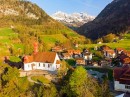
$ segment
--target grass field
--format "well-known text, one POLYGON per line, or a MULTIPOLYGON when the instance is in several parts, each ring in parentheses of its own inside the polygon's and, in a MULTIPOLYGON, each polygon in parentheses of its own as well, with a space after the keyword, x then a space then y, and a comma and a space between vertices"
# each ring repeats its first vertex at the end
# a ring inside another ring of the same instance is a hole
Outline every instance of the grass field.
POLYGON ((92 44, 80 45, 80 48, 93 48, 97 46, 98 47, 103 46, 101 45, 106 45, 114 49, 115 48, 124 48, 128 50, 130 50, 130 33, 127 34, 123 36, 125 37, 123 39, 118 41, 119 42, 113 43, 108 43, 96 44, 92 44))
POLYGON ((43 76, 34 76, 33 75, 32 80, 44 83, 45 84, 49 84, 51 82, 43 76))
POLYGON ((66 37, 61 34, 56 34, 54 35, 43 35, 42 38, 43 36, 43 41, 47 43, 53 44, 57 41, 64 42, 69 39, 66 38, 66 37))
POLYGON ((18 38, 18 34, 14 32, 13 31, 12 29, 8 28, 0 28, 0 58, 1 56, 0 61, 2 58, 2 61, 4 56, 9 56, 10 55, 9 48, 12 47, 17 51, 19 48, 23 50, 23 46, 24 45, 20 44, 20 40, 18 38))
MULTIPOLYGON (((17 52, 18 54, 19 50, 22 50, 23 53, 24 47, 24 46, 20 41, 18 37, 18 33, 15 33, 12 29, 8 28, 0 28, 0 60, 2 59, 3 61, 3 57, 6 56, 10 56, 9 48, 12 47, 13 47, 13 48, 16 54, 17 52)), ((69 40, 70 40, 70 39, 66 38, 68 37, 72 39, 71 40, 71 41, 76 40, 80 40, 80 41, 84 40, 84 37, 78 35, 78 34, 70 32, 66 32, 67 36, 68 35, 67 37, 63 35, 64 34, 45 35, 41 35, 42 38, 40 39, 44 39, 43 40, 50 48, 54 46, 56 42, 60 41, 58 42, 62 43, 65 42, 69 40)), ((102 45, 107 45, 114 49, 114 48, 121 47, 119 48, 124 48, 128 50, 130 50, 130 33, 129 33, 125 35, 124 34, 124 38, 115 43, 107 43, 97 44, 93 44, 79 45, 79 49, 88 48, 92 48, 92 49, 97 46, 98 47, 102 45)))

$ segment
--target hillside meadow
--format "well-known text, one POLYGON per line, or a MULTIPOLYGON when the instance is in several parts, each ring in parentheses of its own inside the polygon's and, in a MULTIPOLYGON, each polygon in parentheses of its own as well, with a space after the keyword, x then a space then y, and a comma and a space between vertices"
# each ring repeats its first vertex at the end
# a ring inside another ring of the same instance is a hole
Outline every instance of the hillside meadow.
POLYGON ((106 45, 114 49, 117 48, 123 48, 127 50, 130 50, 130 33, 128 33, 124 35, 122 39, 117 41, 117 42, 106 43, 96 44, 92 44, 80 45, 80 48, 89 48, 94 49, 95 47, 99 47, 103 45, 106 45))
MULTIPOLYGON (((6 56, 17 56, 27 54, 31 54, 33 51, 33 43, 36 41, 40 42, 39 43, 39 48, 43 47, 41 48, 43 49, 39 51, 49 51, 52 47, 56 45, 56 43, 61 44, 68 46, 70 44, 74 43, 76 41, 82 43, 80 42, 85 41, 85 37, 79 35, 75 32, 67 31, 67 30, 63 33, 46 34, 41 31, 35 33, 37 34, 36 36, 34 31, 30 32, 33 34, 30 34, 29 29, 27 31, 26 29, 22 30, 18 29, 18 28, 14 29, 8 28, 10 27, 6 27, 4 28, 0 28, 0 53, 1 51, 0 55, 1 59, 0 60, 4 60, 2 59, 6 56), (17 29, 20 31, 15 30, 17 29), (27 32, 24 31, 26 30, 27 32)), ((13 60, 15 60, 14 58, 13 60)))

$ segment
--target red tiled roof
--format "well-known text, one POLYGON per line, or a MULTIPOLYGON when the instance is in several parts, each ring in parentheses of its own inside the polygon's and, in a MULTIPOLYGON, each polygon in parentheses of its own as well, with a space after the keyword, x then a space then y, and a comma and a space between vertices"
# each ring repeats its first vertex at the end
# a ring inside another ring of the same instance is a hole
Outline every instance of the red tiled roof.
POLYGON ((130 85, 130 68, 127 64, 124 68, 115 68, 114 71, 114 78, 116 81, 120 81, 118 82, 122 84, 126 84, 130 85))
POLYGON ((101 49, 104 50, 111 50, 111 48, 109 46, 105 45, 101 46, 101 49))
POLYGON ((118 58, 119 60, 120 58, 120 61, 124 64, 129 64, 130 62, 130 57, 128 56, 124 53, 123 53, 119 55, 118 58))
POLYGON ((127 51, 126 54, 129 58, 130 56, 130 51, 127 51))
POLYGON ((76 60, 85 60, 82 58, 76 58, 76 60))
POLYGON ((37 52, 39 53, 29 56, 25 56, 24 59, 24 63, 35 62, 39 62, 52 63, 54 62, 56 54, 55 52, 37 52))
POLYGON ((128 57, 126 58, 124 58, 123 61, 124 64, 129 64, 130 62, 130 58, 128 57))
POLYGON ((106 49, 107 53, 112 54, 116 53, 113 51, 115 50, 107 50, 106 49))
POLYGON ((71 55, 68 53, 63 53, 64 58, 66 55, 67 57, 71 55))
POLYGON ((82 52, 79 50, 68 50, 66 51, 70 54, 80 54, 82 52))
POLYGON ((33 62, 33 56, 25 56, 24 59, 24 63, 28 63, 33 62))
POLYGON ((60 52, 64 50, 63 49, 61 46, 56 46, 52 48, 52 51, 60 52))
POLYGON ((125 49, 123 48, 116 48, 117 51, 125 51, 125 49))

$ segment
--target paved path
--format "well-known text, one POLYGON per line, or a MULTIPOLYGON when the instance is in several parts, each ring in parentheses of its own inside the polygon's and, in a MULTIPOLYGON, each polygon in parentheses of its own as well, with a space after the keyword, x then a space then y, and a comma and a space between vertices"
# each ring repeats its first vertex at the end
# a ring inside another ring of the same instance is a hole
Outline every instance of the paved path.
POLYGON ((34 83, 46 86, 50 86, 50 84, 46 84, 41 82, 35 81, 31 79, 33 76, 44 76, 42 75, 31 75, 27 77, 28 81, 34 83))

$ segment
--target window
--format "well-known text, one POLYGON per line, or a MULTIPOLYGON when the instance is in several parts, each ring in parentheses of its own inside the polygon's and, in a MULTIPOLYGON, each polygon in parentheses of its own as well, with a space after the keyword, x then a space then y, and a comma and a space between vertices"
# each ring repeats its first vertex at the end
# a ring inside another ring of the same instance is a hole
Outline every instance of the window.
POLYGON ((39 62, 39 66, 40 68, 40 64, 39 62))
POLYGON ((125 86, 126 89, 130 89, 130 86, 126 85, 125 86))
POLYGON ((50 64, 48 64, 48 68, 50 68, 50 64))
POLYGON ((45 67, 45 64, 43 64, 43 67, 45 67))
POLYGON ((29 64, 28 67, 30 67, 29 64))

